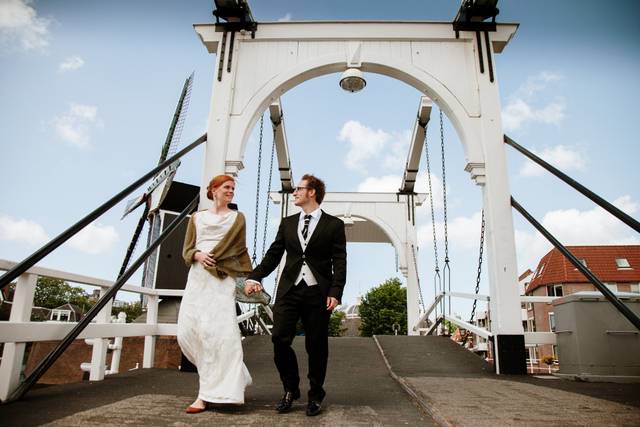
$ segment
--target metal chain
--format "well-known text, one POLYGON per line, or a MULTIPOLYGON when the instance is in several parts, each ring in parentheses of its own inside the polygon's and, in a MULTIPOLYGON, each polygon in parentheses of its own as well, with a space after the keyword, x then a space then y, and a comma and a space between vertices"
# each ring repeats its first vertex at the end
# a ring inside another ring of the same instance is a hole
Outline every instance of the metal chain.
POLYGON ((263 232, 262 249, 261 258, 264 258, 266 248, 267 226, 268 226, 269 210, 270 206, 269 195, 271 191, 272 179, 274 161, 275 153, 275 128, 273 131, 273 137, 271 151, 271 159, 269 173, 268 183, 268 187, 266 195, 266 202, 264 222, 263 232))
MULTIPOLYGON (((478 295, 481 278, 482 265, 483 259, 483 249, 484 243, 485 225, 484 210, 482 210, 481 230, 480 241, 479 255, 478 262, 477 274, 475 290, 475 295, 478 295)), ((470 318, 470 323, 473 322, 475 316, 477 301, 477 299, 474 299, 472 310, 470 318)))
MULTIPOLYGON (((485 232, 485 225, 484 210, 482 210, 481 230, 480 239, 480 244, 479 253, 477 274, 475 292, 476 297, 479 293, 479 289, 481 278, 481 270, 483 259, 484 238, 485 232)), ((475 315, 477 303, 477 299, 474 299, 471 313, 469 323, 473 323, 475 315)), ((470 336, 472 335, 471 332, 467 330, 462 338, 462 345, 465 345, 470 336)))
MULTIPOLYGON (((433 237, 434 257, 434 263, 435 267, 434 272, 434 299, 436 298, 439 290, 441 291, 442 285, 440 274, 439 265, 437 242, 435 218, 435 212, 434 207, 431 174, 429 151, 428 140, 426 130, 424 143, 426 162, 426 167, 428 183, 429 200, 430 200, 431 217, 433 237)), ((436 304, 435 316, 437 320, 438 314, 437 305, 436 304)))
MULTIPOLYGON (((443 119, 443 114, 440 108, 439 113, 440 128, 441 150, 442 176, 443 196, 443 209, 444 231, 444 247, 445 255, 443 271, 444 282, 447 286, 447 291, 451 293, 450 262, 448 248, 448 221, 447 214, 446 181, 445 153, 443 119)), ((449 295, 448 302, 448 312, 451 316, 451 298, 449 295)))
POLYGON ((259 210, 260 189, 261 171, 262 146, 263 140, 263 131, 264 113, 260 119, 259 142, 258 152, 257 169, 256 199, 255 210, 254 228, 254 232, 253 251, 251 259, 253 265, 256 265, 257 247, 257 241, 259 210))

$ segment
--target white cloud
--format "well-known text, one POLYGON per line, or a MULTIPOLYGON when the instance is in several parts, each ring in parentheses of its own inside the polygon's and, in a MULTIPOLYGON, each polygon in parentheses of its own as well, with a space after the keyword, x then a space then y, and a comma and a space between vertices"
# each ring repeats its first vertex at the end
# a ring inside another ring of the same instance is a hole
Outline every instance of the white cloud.
POLYGON ((503 126, 505 131, 509 132, 519 130, 528 123, 560 124, 565 116, 566 103, 563 98, 557 97, 543 106, 537 107, 533 105, 538 102, 538 93, 544 91, 550 83, 558 81, 562 79, 561 75, 549 72, 542 72, 535 76, 530 76, 525 83, 518 88, 514 94, 510 96, 508 101, 502 112, 503 126))
MULTIPOLYGON (((396 193, 399 189, 402 182, 402 175, 389 174, 377 177, 372 176, 368 177, 357 186, 356 192, 389 192, 396 193)), ((431 180, 433 195, 434 209, 442 209, 443 205, 442 183, 439 177, 431 174, 431 180)), ((420 172, 417 177, 417 181, 415 187, 415 191, 419 193, 428 193, 428 182, 426 172, 420 172)), ((418 208, 418 214, 430 211, 430 204, 428 194, 424 204, 418 208)))
MULTIPOLYGON (((472 249, 477 250, 479 244, 482 214, 479 211, 474 213, 469 217, 460 216, 454 218, 448 222, 447 228, 448 240, 450 247, 458 249, 472 249)), ((433 246, 433 227, 431 221, 430 223, 418 227, 417 233, 418 243, 420 247, 429 247, 433 246)), ((436 239, 440 245, 444 240, 444 223, 437 220, 435 224, 436 232, 436 239)))
POLYGON ((49 237, 42 226, 32 221, 24 219, 15 219, 5 215, 0 214, 0 240, 6 240, 26 243, 33 246, 38 246, 46 243, 49 239, 49 237))
MULTIPOLYGON (((542 225, 564 245, 592 245, 639 244, 640 240, 626 225, 600 207, 594 207, 593 209, 582 211, 575 209, 559 210, 547 212, 541 221, 542 225)), ((544 237, 535 231, 527 232, 516 229, 516 243, 520 272, 527 268, 534 269, 538 262, 552 247, 544 237)), ((626 195, 615 200, 613 204, 626 213, 631 215, 639 211, 639 206, 638 202, 632 200, 630 196, 626 195)))
POLYGON ((350 120, 343 125, 338 137, 338 141, 346 141, 351 145, 344 163, 348 168, 361 171, 366 172, 364 165, 366 161, 379 155, 387 143, 391 139, 391 135, 380 129, 374 130, 354 120, 350 120))
POLYGON ((408 130, 398 132, 391 133, 391 140, 389 149, 383 152, 382 164, 385 169, 398 171, 405 169, 411 138, 411 132, 408 130))
POLYGON ((397 175, 386 175, 379 177, 369 177, 359 184, 356 191, 359 192, 391 192, 395 193, 399 190, 401 183, 402 177, 397 175))
POLYGON ((90 132, 94 127, 103 125, 97 117, 97 107, 88 105, 76 104, 71 104, 69 111, 60 116, 54 118, 53 123, 55 130, 60 138, 78 147, 83 148, 88 146, 90 141, 90 132))
POLYGON ((113 226, 105 226, 92 223, 87 226, 74 236, 68 241, 69 246, 82 252, 94 255, 109 252, 118 239, 118 234, 113 226))
MULTIPOLYGON (((565 172, 572 170, 584 170, 586 163, 586 156, 581 152, 573 148, 562 145, 556 145, 558 146, 545 148, 542 152, 533 151, 539 157, 561 170, 565 172)), ((543 175, 547 172, 535 163, 527 159, 519 173, 524 176, 538 176, 543 175)))
POLYGON ((77 56, 73 56, 66 58, 63 62, 59 64, 59 72, 71 71, 76 70, 82 67, 85 63, 81 57, 77 56))
POLYGON ((291 21, 292 16, 291 13, 287 13, 286 15, 282 17, 277 19, 278 22, 287 22, 291 21))
POLYGON ((0 46, 15 50, 18 46, 23 50, 42 49, 48 45, 49 29, 50 20, 45 18, 39 17, 30 0, 0 0, 0 46))

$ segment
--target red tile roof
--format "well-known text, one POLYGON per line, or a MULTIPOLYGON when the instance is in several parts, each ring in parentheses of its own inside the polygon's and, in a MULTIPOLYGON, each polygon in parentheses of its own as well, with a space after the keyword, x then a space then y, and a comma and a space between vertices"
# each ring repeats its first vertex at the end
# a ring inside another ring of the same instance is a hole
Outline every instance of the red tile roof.
MULTIPOLYGON (((628 283, 640 282, 640 245, 620 245, 618 246, 567 246, 568 250, 577 258, 586 260, 587 268, 597 277, 604 282, 628 283), (622 269, 617 267, 616 258, 626 258, 631 268, 622 269)), ((536 270, 534 277, 527 287, 526 292, 530 292, 541 286, 552 284, 581 283, 589 283, 588 279, 573 266, 555 247, 541 259, 536 270)))

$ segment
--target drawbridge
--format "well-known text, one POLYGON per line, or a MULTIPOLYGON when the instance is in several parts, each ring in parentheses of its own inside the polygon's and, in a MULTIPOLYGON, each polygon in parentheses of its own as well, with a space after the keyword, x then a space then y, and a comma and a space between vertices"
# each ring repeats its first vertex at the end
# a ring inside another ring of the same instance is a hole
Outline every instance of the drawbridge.
MULTIPOLYGON (((419 108, 401 187, 395 195, 329 193, 326 207, 345 221, 352 241, 391 243, 396 250, 400 271, 407 277, 409 333, 410 337, 340 338, 331 340, 330 378, 327 385, 332 401, 321 422, 327 424, 481 424, 494 419, 506 423, 586 423, 613 418, 621 424, 638 424, 637 385, 599 386, 507 377, 526 372, 524 344, 555 342, 555 334, 522 331, 521 303, 552 301, 551 297, 522 297, 518 295, 512 211, 518 211, 568 258, 636 329, 640 329, 640 318, 534 219, 509 193, 505 148, 513 147, 640 233, 638 222, 503 134, 494 57, 504 49, 517 30, 517 24, 497 24, 479 8, 473 17, 473 1, 464 2, 454 23, 415 22, 411 23, 363 22, 256 23, 246 11, 246 2, 240 1, 242 16, 224 15, 228 21, 194 26, 207 50, 218 57, 208 132, 180 150, 164 150, 158 165, 20 263, 0 259, 0 289, 16 282, 9 321, 0 322, 0 341, 4 342, 0 373, 0 419, 3 425, 70 424, 163 424, 190 423, 255 424, 275 419, 271 406, 279 390, 268 339, 270 308, 239 306, 238 324, 255 335, 244 340, 245 356, 256 381, 245 407, 215 411, 198 420, 180 414, 186 396, 194 393, 195 375, 175 371, 154 369, 158 337, 176 335, 176 324, 161 321, 160 301, 181 297, 183 290, 157 287, 149 269, 146 273, 147 287, 128 282, 195 209, 208 207, 203 186, 183 202, 171 219, 154 220, 181 158, 200 145, 206 147, 202 183, 220 173, 240 176, 249 133, 266 110, 270 110, 282 189, 269 194, 285 215, 292 207, 288 198, 293 180, 279 96, 303 81, 328 73, 349 71, 349 90, 356 90, 362 71, 382 74, 404 81, 420 91, 419 108), (443 284, 431 302, 423 300, 417 268, 414 210, 427 198, 414 190, 429 116, 434 105, 450 120, 463 142, 469 176, 482 192, 486 227, 486 245, 490 295, 461 294, 443 284), (151 179, 148 192, 128 205, 127 213, 144 204, 145 210, 139 224, 151 220, 148 245, 137 259, 131 260, 140 225, 115 281, 111 281, 48 269, 38 265, 47 255, 151 179), (78 323, 38 323, 29 321, 38 276, 47 276, 100 288, 100 299, 78 323), (92 352, 88 383, 42 387, 36 383, 77 339, 91 340, 92 352), (442 336, 428 336, 445 320, 485 340, 492 347, 493 363, 489 364, 442 336), (112 300, 120 289, 142 295, 147 309, 143 323, 112 323, 110 317, 112 300), (137 370, 119 373, 117 365, 107 366, 107 355, 121 351, 112 337, 143 337, 142 364, 137 370), (446 304, 452 297, 488 301, 491 315, 490 323, 482 326, 453 317, 446 304), (511 402, 543 397, 550 388, 563 403, 566 412, 549 414, 519 409, 511 402), (23 361, 28 342, 57 341, 61 342, 34 369, 24 373, 23 361), (450 404, 459 396, 464 396, 462 409, 450 404), (272 57, 283 58, 279 61, 255 62, 272 57), (585 419, 584 406, 592 410, 585 419)), ((298 412, 288 422, 303 423, 298 412)), ((171 129, 181 128, 176 116, 171 129)))

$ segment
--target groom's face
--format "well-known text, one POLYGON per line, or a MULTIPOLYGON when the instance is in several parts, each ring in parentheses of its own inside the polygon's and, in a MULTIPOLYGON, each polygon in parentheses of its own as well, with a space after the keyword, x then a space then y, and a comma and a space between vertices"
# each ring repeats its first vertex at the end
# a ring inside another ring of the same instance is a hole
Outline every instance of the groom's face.
POLYGON ((294 205, 298 206, 302 206, 310 202, 312 199, 309 194, 315 190, 308 189, 306 180, 301 180, 298 184, 293 193, 294 199, 294 205))

